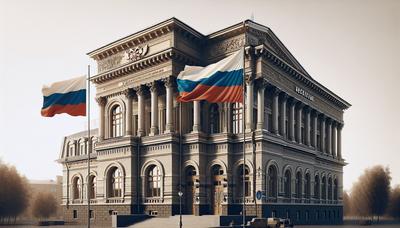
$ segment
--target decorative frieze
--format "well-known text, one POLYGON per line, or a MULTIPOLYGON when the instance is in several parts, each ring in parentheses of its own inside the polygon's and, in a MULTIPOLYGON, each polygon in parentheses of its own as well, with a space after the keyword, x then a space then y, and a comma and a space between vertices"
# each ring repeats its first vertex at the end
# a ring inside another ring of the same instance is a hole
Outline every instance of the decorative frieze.
POLYGON ((146 45, 138 46, 129 49, 124 52, 119 52, 104 59, 100 60, 98 60, 98 72, 100 73, 114 68, 120 65, 130 62, 136 61, 141 59, 146 56, 149 50, 149 44, 144 44, 146 45))

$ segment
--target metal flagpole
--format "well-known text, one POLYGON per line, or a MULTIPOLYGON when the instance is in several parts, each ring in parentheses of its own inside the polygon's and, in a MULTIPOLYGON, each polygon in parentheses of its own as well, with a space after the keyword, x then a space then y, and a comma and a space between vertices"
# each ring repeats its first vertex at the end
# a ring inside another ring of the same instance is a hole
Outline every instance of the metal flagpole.
POLYGON ((178 192, 179 198, 179 227, 182 228, 182 198, 183 194, 182 189, 182 102, 179 102, 179 143, 179 179, 180 177, 179 184, 179 194, 178 192))
POLYGON ((243 167, 242 174, 242 188, 243 186, 242 193, 243 206, 242 213, 242 226, 245 227, 245 218, 246 214, 245 203, 245 168, 246 162, 245 158, 246 144, 245 136, 246 138, 245 128, 246 114, 245 95, 245 55, 246 37, 246 33, 245 20, 243 23, 244 30, 244 34, 243 53, 243 110, 243 114, 242 112, 243 118, 242 128, 243 134, 243 164, 242 169, 243 167))
POLYGON ((88 149, 87 153, 88 157, 87 162, 87 169, 88 173, 87 184, 87 217, 87 227, 90 228, 90 190, 91 186, 89 186, 90 182, 90 155, 91 151, 90 128, 90 65, 88 65, 87 87, 88 96, 87 94, 87 111, 88 131, 88 149))

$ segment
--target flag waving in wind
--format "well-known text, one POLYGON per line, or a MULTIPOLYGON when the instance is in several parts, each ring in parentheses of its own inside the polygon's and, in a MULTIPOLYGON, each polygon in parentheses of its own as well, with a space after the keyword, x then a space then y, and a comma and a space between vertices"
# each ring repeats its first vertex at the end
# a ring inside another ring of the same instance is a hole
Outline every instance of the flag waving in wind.
POLYGON ((41 111, 41 115, 45 117, 52 117, 56 114, 66 113, 72 116, 86 116, 86 76, 81 76, 83 77, 79 77, 63 81, 56 82, 48 86, 43 86, 42 91, 44 99, 43 104, 41 111))
POLYGON ((205 100, 211 103, 224 102, 243 102, 243 57, 244 53, 242 49, 219 61, 206 67, 192 66, 185 66, 184 70, 178 75, 177 80, 179 95, 177 99, 181 102, 188 102, 198 100, 205 100))

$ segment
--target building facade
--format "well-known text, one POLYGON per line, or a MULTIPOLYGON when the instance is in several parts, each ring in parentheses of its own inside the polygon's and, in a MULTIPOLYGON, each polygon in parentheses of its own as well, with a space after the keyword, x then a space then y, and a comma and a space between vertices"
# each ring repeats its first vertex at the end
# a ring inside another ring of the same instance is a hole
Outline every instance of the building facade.
POLYGON ((110 224, 112 213, 124 214, 145 213, 160 216, 178 215, 180 198, 184 213, 197 215, 210 214, 224 215, 241 213, 244 193, 247 215, 289 217, 297 224, 342 223, 342 189, 344 160, 342 156, 341 137, 344 110, 351 105, 320 84, 306 72, 269 28, 251 21, 246 21, 207 35, 203 35, 177 19, 172 18, 88 53, 98 63, 98 73, 90 79, 96 86, 96 100, 99 106, 99 128, 92 132, 93 137, 89 140, 84 132, 65 137, 59 161, 63 166, 63 208, 66 221, 86 223, 88 197, 84 193, 88 185, 91 190, 89 196, 92 207, 91 216, 94 224, 110 224), (242 103, 219 103, 213 104, 202 101, 183 103, 180 117, 175 78, 186 64, 204 66, 217 61, 245 46, 245 69, 246 107, 243 112, 242 103), (91 174, 87 174, 87 151, 90 142, 93 146, 91 150, 91 174), (245 162, 242 155, 244 135, 246 156, 245 162), (180 187, 183 192, 182 199, 178 194, 180 187), (262 197, 255 197, 260 190, 262 197))

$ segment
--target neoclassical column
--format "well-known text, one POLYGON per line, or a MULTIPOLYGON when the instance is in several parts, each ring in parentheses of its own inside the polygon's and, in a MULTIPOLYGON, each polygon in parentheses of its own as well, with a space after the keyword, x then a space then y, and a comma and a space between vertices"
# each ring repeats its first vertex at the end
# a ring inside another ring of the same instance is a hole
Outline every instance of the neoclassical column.
POLYGON ((148 85, 150 89, 151 95, 151 122, 150 135, 153 136, 158 134, 159 133, 159 129, 158 110, 158 85, 156 81, 149 83, 148 85))
POLYGON ((309 106, 308 106, 304 109, 305 113, 305 143, 307 146, 311 146, 311 136, 310 138, 311 132, 310 126, 311 116, 311 110, 309 106))
POLYGON ((279 135, 279 125, 278 121, 279 103, 279 96, 280 90, 277 88, 275 88, 272 94, 273 97, 272 102, 272 132, 275 134, 279 135))
POLYGON ((258 84, 257 97, 257 128, 258 130, 262 130, 264 126, 265 116, 265 109, 264 105, 265 93, 266 86, 267 84, 265 80, 263 80, 259 83, 256 84, 258 84))
POLYGON ((296 101, 292 98, 289 104, 290 111, 289 124, 289 139, 294 142, 295 140, 295 107, 296 101))
POLYGON ((145 97, 144 99, 145 92, 145 88, 142 86, 137 86, 135 89, 138 99, 138 128, 137 135, 140 136, 144 136, 145 134, 144 120, 145 116, 145 97))
POLYGON ((246 132, 250 132, 253 128, 253 113, 254 99, 253 90, 254 86, 253 79, 250 75, 246 75, 246 118, 246 132))
POLYGON ((337 126, 337 122, 335 121, 333 121, 332 126, 332 140, 331 147, 332 147, 331 151, 334 158, 338 157, 337 156, 336 147, 337 142, 336 142, 337 126))
POLYGON ((126 111, 126 118, 125 136, 131 136, 133 132, 132 131, 132 103, 133 101, 134 93, 133 89, 128 89, 124 91, 124 92, 126 99, 127 106, 126 111))
POLYGON ((312 146, 315 148, 317 148, 317 144, 319 143, 317 143, 318 137, 317 139, 318 123, 318 112, 315 110, 313 110, 312 113, 313 113, 312 118, 312 146))
POLYGON ((172 77, 168 77, 168 78, 163 79, 166 90, 166 123, 165 132, 168 133, 174 132, 173 117, 173 91, 174 81, 172 77))
POLYGON ((104 140, 105 132, 105 106, 107 102, 107 101, 106 97, 97 97, 96 100, 98 104, 100 109, 99 116, 99 133, 98 140, 100 141, 104 140))
POLYGON ((288 95, 286 93, 282 93, 281 95, 280 110, 280 129, 280 136, 281 134, 284 138, 286 135, 286 108, 288 95))
POLYGON ((341 138, 341 134, 343 126, 343 124, 339 123, 337 127, 337 156, 340 161, 342 158, 341 144, 342 142, 341 138))
POLYGON ((300 102, 298 102, 297 105, 296 125, 296 140, 300 145, 302 142, 301 128, 302 124, 302 115, 304 104, 300 102))
POLYGON ((201 128, 200 117, 200 101, 193 101, 193 132, 197 133, 200 132, 201 128))
POLYGON ((326 134, 325 127, 325 117, 322 113, 321 116, 321 131, 320 129, 321 133, 320 131, 321 141, 321 152, 325 153, 325 132, 326 134))
POLYGON ((330 119, 328 119, 327 124, 327 140, 326 151, 328 155, 331 155, 332 153, 331 148, 332 150, 331 138, 332 140, 332 120, 330 119))

